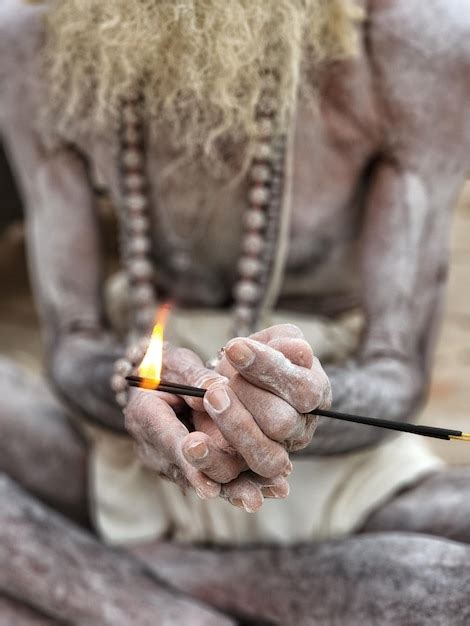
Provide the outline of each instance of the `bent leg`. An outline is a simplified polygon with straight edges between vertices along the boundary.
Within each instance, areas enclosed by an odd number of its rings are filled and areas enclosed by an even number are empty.
[[[470,548],[462,544],[430,537],[400,534],[372,534],[295,548],[273,548],[216,550],[179,548],[171,544],[144,546],[134,550],[157,575],[179,589],[232,614],[282,626],[355,626],[362,624],[388,626],[443,626],[448,624],[464,626],[470,623],[470,607],[468,600],[470,589]]]
[[[415,486],[401,493],[370,516],[361,532],[393,531],[401,530],[434,535],[470,544],[470,467],[455,467],[442,470],[433,474],[421,481]]]
[[[44,381],[36,377],[6,358],[0,358],[0,466],[0,471],[7,474],[33,494],[54,508],[79,521],[85,521],[87,513],[86,482],[86,448],[82,439],[65,416],[59,403],[48,389]]]
[[[91,536],[68,521],[30,498],[8,478],[0,475],[0,563],[9,565],[0,567],[0,592],[14,598],[18,598],[57,620],[77,626],[127,626],[134,624],[141,626],[171,626],[187,624],[193,626],[234,626],[231,620],[193,600],[189,600],[163,586],[146,572],[141,564],[127,554],[103,546]]]

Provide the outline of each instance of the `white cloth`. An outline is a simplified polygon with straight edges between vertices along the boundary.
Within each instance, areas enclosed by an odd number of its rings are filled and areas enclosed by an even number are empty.
[[[423,439],[413,435],[400,435],[379,446],[359,452],[328,457],[303,457],[294,461],[294,471],[289,478],[291,492],[287,500],[266,500],[260,513],[248,514],[223,500],[202,501],[192,492],[183,494],[180,488],[142,466],[138,459],[131,439],[94,428],[87,428],[91,441],[91,494],[96,525],[103,538],[112,544],[128,544],[145,542],[165,537],[184,542],[211,542],[217,544],[276,543],[285,545],[330,538],[351,533],[360,526],[370,513],[400,490],[443,465],[429,449]],[[342,360],[355,349],[360,328],[357,318],[335,323],[306,316],[277,314],[265,324],[274,323],[287,319],[300,326],[319,358]],[[212,356],[226,340],[230,318],[220,313],[206,312],[174,315],[166,336],[178,344],[192,348],[205,358]]]
[[[332,538],[348,534],[359,528],[370,513],[400,490],[442,466],[442,461],[436,458],[417,436],[403,434],[371,449],[351,454],[320,458],[303,457],[294,461],[294,470],[289,479],[291,491],[287,500],[266,500],[261,511],[250,515],[221,499],[202,502],[194,492],[183,493],[177,486],[145,469],[136,458],[132,444],[122,438],[105,437],[95,445],[92,460],[93,488],[95,492],[95,520],[102,537],[110,543],[127,545],[168,537],[181,542],[210,542],[216,544],[272,543],[285,545]]]

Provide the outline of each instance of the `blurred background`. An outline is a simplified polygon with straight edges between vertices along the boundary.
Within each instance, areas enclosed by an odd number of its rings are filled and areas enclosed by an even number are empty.
[[[435,365],[429,400],[419,420],[430,425],[442,426],[470,432],[470,182],[463,190],[455,211],[452,236],[452,255],[445,317],[437,350]],[[25,257],[24,233],[21,204],[6,158],[0,144],[0,197],[2,205],[0,215],[0,354],[11,356],[29,368],[40,369],[41,351],[36,315],[29,287]],[[470,459],[469,444],[463,443],[428,440],[429,444],[451,464],[468,463]],[[101,206],[103,222],[109,225],[103,231],[110,232],[113,226],[110,208],[103,199]],[[107,245],[112,253],[113,238],[109,237]]]

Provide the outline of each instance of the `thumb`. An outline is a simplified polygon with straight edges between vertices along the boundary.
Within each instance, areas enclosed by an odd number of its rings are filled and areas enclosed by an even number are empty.
[[[202,367],[198,370],[193,370],[194,378],[189,375],[189,379],[185,384],[205,389],[206,389],[215,382],[227,384],[229,382],[227,378],[210,369]],[[203,400],[203,398],[185,397],[186,404],[196,411],[205,411]]]

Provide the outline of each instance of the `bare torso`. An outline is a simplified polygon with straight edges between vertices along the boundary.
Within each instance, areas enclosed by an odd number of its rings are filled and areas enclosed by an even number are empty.
[[[325,79],[319,114],[306,103],[300,103],[297,118],[294,155],[291,237],[286,276],[282,294],[312,312],[335,312],[358,302],[358,268],[354,245],[359,237],[361,208],[359,198],[364,175],[381,142],[380,114],[371,84],[369,63],[365,60],[341,64]],[[174,163],[175,153],[163,124],[147,140],[147,170],[151,186],[152,209],[156,218],[153,223],[159,223],[161,213],[168,231],[155,227],[154,242],[158,264],[164,265],[164,251],[175,230],[179,236],[182,218],[191,225],[196,224],[196,237],[189,237],[193,256],[219,284],[218,298],[215,302],[203,288],[193,290],[200,295],[200,305],[222,305],[227,303],[235,276],[241,233],[241,217],[246,204],[247,184],[245,176],[230,186],[213,179],[202,164],[182,164],[173,175],[162,175]],[[117,159],[117,133],[83,136],[71,129],[70,136],[63,139],[73,143],[87,161],[95,184],[107,189],[118,206],[120,199],[120,185]],[[22,7],[19,12],[29,12],[32,16],[26,22],[31,34],[20,53],[25,53],[20,62],[27,76],[40,77],[39,54],[31,56],[31,42],[35,36],[39,52],[41,44],[40,12]],[[43,85],[37,85],[36,94],[25,94],[29,100],[44,92]]]

